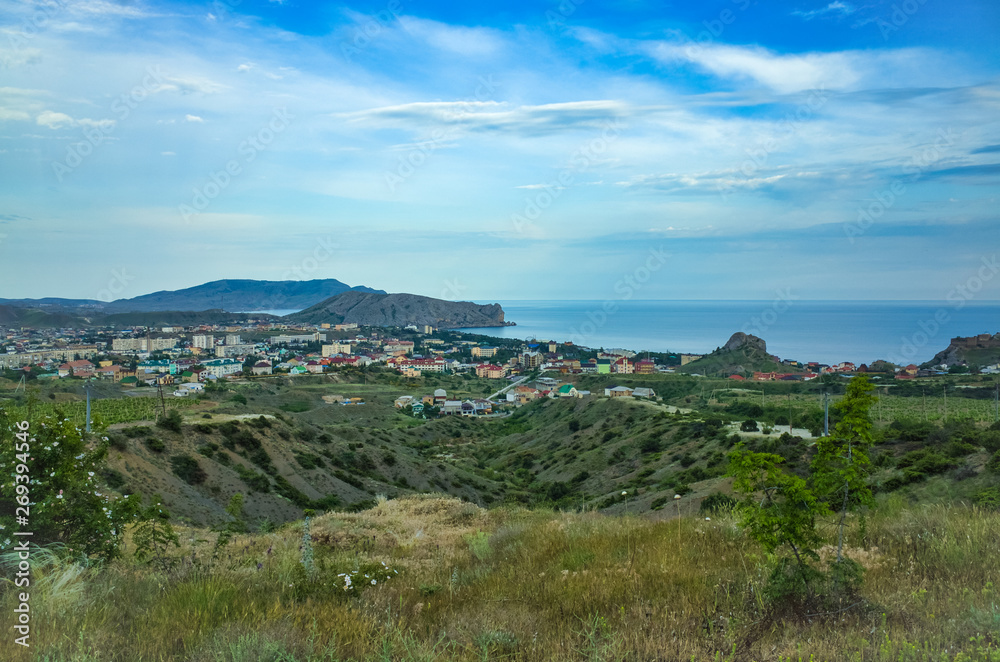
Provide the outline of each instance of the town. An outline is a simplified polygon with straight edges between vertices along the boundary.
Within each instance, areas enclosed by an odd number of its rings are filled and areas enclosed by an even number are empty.
[[[1000,364],[969,366],[964,363],[896,366],[885,361],[856,365],[848,361],[833,365],[784,359],[766,353],[763,340],[736,333],[723,350],[742,350],[755,345],[766,369],[749,370],[744,363],[733,373],[724,364],[712,363],[713,355],[642,353],[620,348],[596,349],[553,340],[519,340],[478,336],[426,326],[372,327],[349,323],[294,324],[251,319],[239,324],[88,329],[0,329],[0,367],[7,378],[18,382],[74,379],[116,383],[126,388],[151,387],[185,398],[220,380],[260,380],[275,376],[317,375],[382,366],[414,380],[429,374],[469,374],[497,382],[497,390],[486,398],[451,400],[443,388],[398,395],[394,404],[409,414],[426,418],[434,415],[496,416],[539,398],[586,398],[593,394],[557,376],[582,375],[654,375],[680,372],[695,376],[727,377],[735,382],[809,381],[824,375],[872,374],[873,379],[909,380],[965,372],[1000,373]],[[653,388],[613,386],[595,394],[603,397],[657,398]],[[952,346],[967,349],[993,347],[1000,338],[986,334],[977,337],[952,339]],[[361,398],[341,397],[336,401],[345,405],[364,404]]]

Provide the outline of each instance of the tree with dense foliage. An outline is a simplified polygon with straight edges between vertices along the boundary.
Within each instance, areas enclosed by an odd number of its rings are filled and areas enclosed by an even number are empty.
[[[125,526],[136,519],[140,502],[136,495],[117,498],[100,486],[100,476],[106,460],[109,444],[107,438],[86,433],[65,417],[58,415],[30,421],[10,421],[4,411],[0,410],[0,515],[0,550],[9,550],[14,543],[14,531],[31,531],[30,543],[41,545],[61,543],[74,552],[104,560],[117,557]]]

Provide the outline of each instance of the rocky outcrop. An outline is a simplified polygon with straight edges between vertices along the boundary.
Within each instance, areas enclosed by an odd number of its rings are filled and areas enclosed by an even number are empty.
[[[507,326],[502,307],[498,304],[478,304],[471,302],[453,302],[412,294],[385,294],[350,291],[332,297],[312,307],[285,317],[291,321],[305,323],[355,323],[368,326],[386,326],[427,325],[439,328],[462,328]]]
[[[733,351],[745,348],[752,348],[766,353],[766,342],[762,339],[756,336],[746,334],[742,332],[735,332],[722,348],[722,351]]]

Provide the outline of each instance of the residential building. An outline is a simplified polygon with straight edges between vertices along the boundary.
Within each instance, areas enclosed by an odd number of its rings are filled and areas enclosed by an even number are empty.
[[[327,357],[334,356],[338,354],[352,354],[352,345],[350,341],[336,342],[336,341],[329,344],[324,344],[321,348],[321,353],[323,357]]]
[[[633,389],[623,386],[618,386],[605,389],[605,396],[613,398],[622,397],[633,397]]]
[[[243,369],[243,364],[236,360],[229,358],[218,358],[206,361],[202,364],[205,370],[210,375],[220,378],[235,374],[241,373]]]
[[[270,362],[263,361],[255,363],[252,369],[252,373],[255,375],[268,375],[272,374],[272,366]]]
[[[194,335],[192,339],[192,346],[195,348],[206,350],[215,348],[215,337],[212,335],[200,334],[198,335]]]
[[[482,346],[475,346],[471,348],[471,354],[473,357],[484,358],[490,358],[496,355],[498,351],[498,347]]]

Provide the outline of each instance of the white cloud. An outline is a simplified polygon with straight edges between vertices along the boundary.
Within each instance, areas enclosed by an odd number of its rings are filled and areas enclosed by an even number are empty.
[[[204,123],[204,119],[198,116],[190,114],[185,114],[185,120],[190,123]]]
[[[418,102],[383,107],[339,115],[353,121],[385,126],[395,126],[425,130],[430,125],[450,126],[475,131],[519,132],[531,135],[542,133],[556,133],[577,128],[603,128],[631,112],[627,104],[613,100],[593,100],[572,102],[512,107],[507,104],[490,101]]]
[[[401,16],[397,19],[404,30],[415,37],[438,49],[466,56],[482,56],[494,54],[502,48],[503,42],[499,32],[490,29],[475,27],[455,26],[419,18]]]
[[[47,110],[40,113],[36,119],[36,123],[41,126],[46,126],[51,129],[58,129],[66,127],[71,127],[75,125],[75,121],[68,115],[61,113]]]
[[[49,110],[45,110],[36,117],[36,123],[41,126],[45,126],[53,130],[81,126],[109,130],[115,126],[115,121],[106,119],[102,120],[95,120],[88,118],[75,119],[64,113]]]
[[[827,6],[819,9],[806,11],[800,10],[793,11],[792,15],[798,16],[808,21],[814,18],[830,15],[843,16],[849,15],[857,11],[857,8],[847,3],[838,0],[828,4]]]
[[[719,77],[748,80],[762,84],[780,93],[790,93],[810,89],[840,89],[850,87],[862,77],[855,67],[855,58],[843,52],[833,53],[779,54],[761,47],[734,46],[722,44],[702,46],[659,42],[648,46],[648,52],[656,59],[665,63],[687,61]]]

